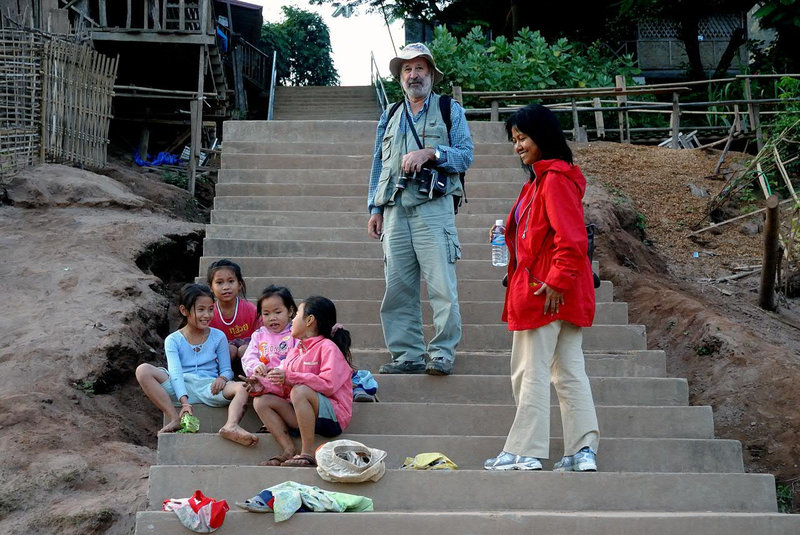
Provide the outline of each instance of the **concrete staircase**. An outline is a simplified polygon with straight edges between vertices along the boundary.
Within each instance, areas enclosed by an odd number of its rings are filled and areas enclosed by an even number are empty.
[[[377,102],[375,90],[372,86],[330,86],[320,87],[312,86],[290,87],[276,86],[274,112],[274,120],[359,120],[378,121],[381,111]]]
[[[380,482],[356,485],[332,484],[321,480],[314,470],[256,466],[278,450],[266,433],[256,447],[248,448],[223,440],[214,433],[225,420],[225,410],[195,407],[203,425],[198,435],[160,435],[157,464],[150,469],[149,510],[138,513],[136,534],[185,534],[173,513],[158,511],[164,498],[189,496],[196,488],[217,499],[227,499],[232,508],[218,533],[258,533],[274,529],[287,533],[398,533],[476,534],[585,533],[615,535],[628,533],[728,535],[800,533],[800,517],[777,514],[774,477],[766,474],[744,474],[740,442],[715,439],[711,407],[689,407],[687,381],[666,376],[664,352],[647,350],[644,326],[627,323],[627,304],[613,302],[613,286],[605,281],[598,290],[596,325],[585,331],[586,358],[602,433],[598,473],[552,473],[552,458],[541,473],[495,473],[482,470],[482,462],[500,450],[514,415],[509,376],[510,335],[500,322],[502,270],[491,267],[487,233],[494,220],[506,214],[524,179],[498,123],[472,123],[477,161],[466,177],[470,201],[457,217],[463,257],[458,266],[464,335],[453,376],[378,376],[380,404],[355,404],[353,421],[343,436],[388,451],[388,471]],[[381,244],[366,237],[365,191],[375,128],[375,121],[226,122],[222,166],[211,224],[207,228],[201,275],[212,260],[227,256],[241,264],[253,299],[268,282],[286,284],[299,299],[315,292],[331,297],[354,340],[354,364],[374,372],[388,358],[382,340],[377,308],[383,291]],[[271,516],[238,511],[234,504],[286,479],[373,498],[375,513],[301,514],[276,527]],[[410,472],[397,470],[406,456],[429,451],[444,452],[460,466],[455,472]],[[552,455],[557,460],[561,453],[561,424],[556,400],[553,396]],[[254,432],[260,425],[251,411],[242,424]]]

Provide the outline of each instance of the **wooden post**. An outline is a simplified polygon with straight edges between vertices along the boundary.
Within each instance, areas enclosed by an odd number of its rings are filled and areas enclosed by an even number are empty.
[[[491,108],[490,121],[499,121],[499,102],[496,100],[492,100],[491,103]]]
[[[463,97],[462,90],[461,86],[453,86],[452,89],[452,95],[453,99],[463,106]]]
[[[100,25],[104,28],[108,26],[107,17],[106,4],[106,0],[99,0],[98,7],[99,17],[99,21]]]
[[[178,6],[179,10],[179,23],[178,30],[183,31],[186,29],[185,24],[185,0],[179,0]]]
[[[676,149],[680,148],[679,142],[680,120],[680,115],[679,96],[677,92],[673,92],[673,104],[671,118],[672,137],[671,148]]]
[[[149,148],[149,138],[150,134],[149,129],[146,124],[142,130],[138,150],[138,154],[141,159],[146,161]],[[149,113],[145,114],[149,116]]]
[[[126,29],[130,29],[131,27],[132,11],[132,0],[127,0],[126,24]]]
[[[620,111],[618,112],[619,134],[620,143],[625,143],[626,136],[625,135],[625,127],[628,117],[627,112]],[[625,78],[621,75],[616,75],[615,80],[615,87],[624,91],[626,88]],[[623,95],[616,97],[618,107],[624,107],[628,98]]]
[[[759,296],[759,307],[766,310],[773,311],[777,309],[775,298],[775,284],[778,259],[778,243],[779,221],[778,199],[775,195],[771,195],[767,200],[766,222],[764,228],[764,247],[762,261],[762,266]]]
[[[764,145],[762,137],[762,130],[760,122],[760,106],[757,102],[752,105],[753,119],[752,127],[755,132],[756,137],[757,149],[760,152]]]
[[[602,111],[595,111],[594,113],[598,138],[605,138],[604,120]],[[595,97],[593,100],[593,107],[598,108],[602,107],[601,101],[599,97]]]
[[[571,98],[571,104],[573,124],[573,134],[572,132],[573,141],[577,141],[579,128],[580,128],[579,119],[575,98]]]
[[[150,0],[143,0],[143,18],[142,29],[146,30],[149,29],[149,22]]]
[[[199,51],[197,94],[196,99],[192,100],[190,104],[191,126],[191,138],[189,168],[189,178],[188,185],[190,193],[193,197],[195,193],[196,175],[196,169],[199,162],[201,140],[203,105],[203,94],[205,59],[205,47],[200,45]]]
[[[754,123],[754,119],[751,100],[752,100],[751,83],[750,78],[744,78],[745,89],[745,98],[748,102],[747,101],[747,105],[749,124],[752,127]]]
[[[742,132],[743,129],[742,124],[740,117],[740,112],[738,104],[734,104],[733,109],[734,107],[734,120],[732,125],[734,129],[733,132],[735,133]]]

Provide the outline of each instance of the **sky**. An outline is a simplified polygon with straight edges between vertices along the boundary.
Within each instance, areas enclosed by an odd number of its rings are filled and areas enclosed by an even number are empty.
[[[374,53],[380,74],[383,78],[389,76],[388,67],[389,62],[395,55],[384,19],[380,14],[367,14],[363,6],[358,8],[349,19],[341,16],[335,18],[331,16],[334,10],[333,5],[311,6],[306,1],[296,0],[245,0],[251,3],[264,6],[263,15],[265,22],[281,22],[283,18],[281,6],[288,5],[320,14],[330,31],[334,65],[339,75],[341,85],[370,85],[370,52]],[[395,45],[399,48],[404,44],[404,30],[402,21],[397,21],[390,24]]]

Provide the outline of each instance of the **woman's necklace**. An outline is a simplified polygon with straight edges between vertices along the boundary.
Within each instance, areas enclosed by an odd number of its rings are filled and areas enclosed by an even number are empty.
[[[208,333],[203,333],[204,336],[202,340],[199,344],[193,344],[190,340],[190,338],[184,329],[179,330],[184,338],[191,347],[194,352],[197,353],[201,352],[204,344],[208,337]]]
[[[225,320],[221,309],[219,306],[219,302],[215,303],[218,312],[221,320],[224,325],[228,326],[232,325],[235,321],[238,314],[238,306],[239,300],[237,295],[236,300],[236,304],[234,310],[234,314],[229,322]]]

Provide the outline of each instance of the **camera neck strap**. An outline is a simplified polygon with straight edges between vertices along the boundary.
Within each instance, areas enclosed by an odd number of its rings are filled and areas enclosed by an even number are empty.
[[[408,126],[420,150],[422,150],[424,147],[416,131],[412,118],[409,113],[408,108],[407,102],[403,102],[403,107]],[[426,117],[427,115],[427,109],[426,111]],[[424,130],[423,133],[424,136]]]

